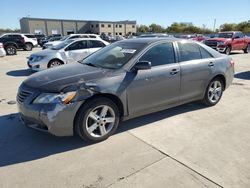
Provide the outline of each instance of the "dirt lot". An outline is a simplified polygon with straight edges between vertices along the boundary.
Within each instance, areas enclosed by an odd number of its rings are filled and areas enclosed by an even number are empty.
[[[8,187],[12,188],[19,187],[31,188],[38,187],[77,187],[82,188],[105,187],[160,187],[250,187],[250,99],[250,54],[244,54],[240,52],[231,55],[235,61],[236,75],[233,84],[225,93],[220,103],[216,107],[207,108],[197,103],[190,104],[156,113],[132,120],[123,123],[116,134],[106,141],[92,145],[85,144],[78,137],[69,137],[59,138],[46,134],[28,129],[22,125],[18,119],[17,109],[14,103],[17,90],[20,83],[33,72],[27,70],[26,58],[31,53],[20,51],[16,56],[0,58],[0,188]],[[34,49],[34,52],[41,49]]]

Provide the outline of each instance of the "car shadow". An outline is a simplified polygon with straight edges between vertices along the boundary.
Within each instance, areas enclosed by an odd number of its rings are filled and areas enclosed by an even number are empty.
[[[6,74],[10,76],[16,77],[29,76],[34,73],[36,72],[30,69],[22,69],[20,70],[15,70],[7,72]]]
[[[242,51],[233,51],[229,54],[231,55],[235,55],[244,54],[244,52]]]
[[[250,80],[250,71],[245,71],[247,72],[241,72],[234,75],[235,78],[246,80]]]
[[[84,142],[76,136],[72,137],[56,137],[49,134],[44,133],[30,129],[26,128],[21,122],[19,118],[17,113],[1,116],[0,117],[0,152],[1,150],[0,159],[0,167],[11,165],[43,158],[52,155],[88,146],[89,144]],[[118,129],[116,133],[117,134],[143,126],[148,124],[154,122],[170,117],[175,116],[187,112],[198,110],[204,108],[204,106],[200,104],[192,103],[186,105],[162,111],[144,116],[123,122],[121,124]]]

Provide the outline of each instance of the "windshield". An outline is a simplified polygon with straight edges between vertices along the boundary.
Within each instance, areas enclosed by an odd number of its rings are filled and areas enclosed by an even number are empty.
[[[64,36],[64,37],[60,39],[60,41],[64,41],[70,36]]]
[[[104,68],[109,69],[118,69],[122,67],[124,65],[136,54],[146,45],[142,43],[131,43],[125,42],[127,43],[118,42],[120,43],[117,42],[102,49],[84,59],[81,63],[86,64],[92,66]]]
[[[50,49],[55,50],[59,50],[64,48],[69,44],[75,40],[66,40],[65,42],[61,42],[57,45],[54,46]]]
[[[232,38],[233,34],[234,33],[219,33],[218,38]]]

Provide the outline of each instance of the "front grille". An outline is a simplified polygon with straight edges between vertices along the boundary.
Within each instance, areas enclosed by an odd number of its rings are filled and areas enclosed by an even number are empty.
[[[205,41],[205,43],[207,46],[216,47],[217,45],[217,41]]]
[[[18,92],[17,98],[18,102],[23,103],[24,102],[26,98],[30,97],[33,93],[29,91],[25,90],[22,90]]]

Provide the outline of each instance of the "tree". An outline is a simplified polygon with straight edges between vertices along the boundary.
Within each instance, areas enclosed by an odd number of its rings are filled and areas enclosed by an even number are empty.
[[[221,24],[220,29],[222,31],[232,31],[236,30],[237,24],[231,23],[226,23],[222,25]]]
[[[141,33],[145,33],[149,32],[149,27],[145,25],[140,25],[137,29],[138,32]]]
[[[149,26],[150,32],[157,33],[165,33],[166,32],[165,28],[161,26],[154,23],[153,23]]]

